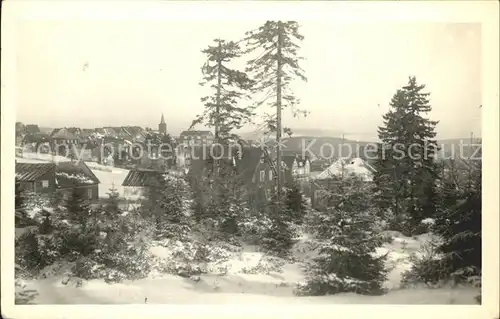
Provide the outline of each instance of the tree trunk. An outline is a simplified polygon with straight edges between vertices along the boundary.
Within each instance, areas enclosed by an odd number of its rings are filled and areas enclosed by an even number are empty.
[[[278,24],[278,32],[277,55],[277,99],[276,103],[277,109],[277,125],[276,129],[277,155],[277,197],[278,207],[280,207],[281,201],[281,194],[282,190],[281,187],[282,183],[281,154],[281,135],[282,131],[281,118],[282,104],[281,106],[282,94],[281,86],[282,66],[282,40],[283,27],[281,21]]]

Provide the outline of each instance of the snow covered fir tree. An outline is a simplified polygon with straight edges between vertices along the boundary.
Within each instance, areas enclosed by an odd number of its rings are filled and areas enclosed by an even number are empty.
[[[177,74],[176,85],[191,85],[186,103],[199,104],[197,115],[185,120],[184,132],[167,132],[170,109],[166,109],[157,130],[147,127],[123,126],[88,129],[66,127],[45,135],[32,125],[16,125],[16,138],[24,143],[17,148],[14,199],[16,303],[87,303],[91,304],[164,303],[237,303],[244,299],[303,304],[328,303],[481,304],[482,269],[482,193],[483,165],[480,139],[468,141],[467,154],[447,156],[451,142],[438,141],[440,104],[431,97],[444,95],[433,85],[426,86],[413,76],[400,78],[400,87],[388,86],[387,107],[378,119],[381,126],[362,127],[364,131],[371,131],[374,143],[338,134],[343,121],[332,121],[326,129],[301,117],[309,112],[301,109],[302,85],[317,85],[318,79],[307,81],[305,69],[315,63],[303,60],[302,53],[313,54],[316,49],[301,50],[303,46],[315,44],[303,36],[311,31],[295,21],[266,21],[232,39],[221,34],[207,34],[203,43],[188,45],[196,50],[184,53],[182,45],[171,46],[188,56],[200,56],[197,75],[191,78],[182,73]],[[34,146],[71,144],[76,151],[67,156],[33,151]],[[323,154],[330,147],[350,146],[351,154]],[[295,127],[296,120],[319,128],[302,130]],[[87,153],[82,140],[93,146]],[[334,83],[335,94],[344,94]],[[369,155],[366,148],[376,145]],[[336,113],[343,109],[333,104]],[[181,117],[181,111],[170,118]],[[255,132],[245,132],[255,126]]]
[[[375,211],[372,206],[371,193],[370,187],[356,177],[346,177],[337,179],[334,188],[329,190],[329,199],[331,203],[325,211],[317,213],[312,219],[312,224],[315,230],[315,237],[318,255],[307,267],[307,276],[306,283],[299,287],[299,294],[312,295],[324,295],[345,292],[354,292],[362,294],[380,294],[384,293],[383,284],[386,278],[385,256],[374,256],[376,249],[383,245],[383,237],[377,231],[377,220]]]
[[[438,122],[429,119],[424,116],[432,110],[428,98],[430,94],[424,91],[426,85],[419,85],[414,77],[410,77],[408,83],[395,93],[390,104],[391,110],[383,116],[385,126],[379,127],[379,138],[382,142],[375,165],[377,172],[374,179],[377,186],[377,202],[381,210],[388,211],[393,215],[393,225],[408,235],[422,232],[421,221],[434,216],[437,206],[437,198],[436,181],[438,177],[438,168],[434,157],[438,150],[436,139],[435,127]]]

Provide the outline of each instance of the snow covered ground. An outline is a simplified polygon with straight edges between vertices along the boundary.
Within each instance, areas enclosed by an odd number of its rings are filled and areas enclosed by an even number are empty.
[[[298,297],[293,294],[296,284],[304,280],[304,274],[299,263],[285,262],[281,272],[255,273],[251,270],[263,265],[266,269],[266,258],[253,247],[245,247],[242,251],[233,253],[229,258],[216,266],[226,270],[224,276],[213,272],[199,276],[198,282],[173,275],[153,274],[144,279],[113,284],[107,284],[102,280],[85,281],[82,287],[61,284],[61,276],[37,280],[27,280],[25,290],[33,291],[34,298],[33,303],[42,304],[117,304],[144,303],[147,297],[147,304],[243,304],[247,303],[278,304],[304,303],[315,304],[469,304],[475,304],[474,297],[479,293],[478,289],[466,287],[432,289],[426,288],[399,289],[402,273],[411,267],[409,257],[412,252],[418,254],[422,245],[431,238],[428,234],[412,238],[405,237],[398,233],[392,232],[393,242],[379,249],[378,254],[388,253],[388,264],[390,271],[385,285],[390,291],[382,296],[365,296],[353,294],[340,294],[322,297]],[[129,170],[100,165],[89,161],[87,164],[101,182],[99,189],[99,197],[107,197],[107,193],[113,184],[120,194],[124,197],[124,189],[121,185]],[[307,236],[303,236],[294,248],[294,255],[300,260],[306,260],[315,256],[307,244]],[[157,258],[166,260],[171,257],[173,247],[153,245],[150,250]],[[52,155],[30,153],[26,153],[18,161],[37,162],[53,161]],[[56,157],[55,160],[68,161],[63,157]],[[23,231],[16,229],[17,237]]]
[[[435,289],[425,288],[399,289],[400,274],[411,266],[407,260],[411,251],[416,252],[429,237],[425,235],[414,238],[406,238],[396,233],[395,240],[383,248],[381,253],[389,252],[389,262],[393,269],[386,284],[390,289],[387,294],[380,296],[365,296],[349,293],[318,297],[300,297],[293,295],[296,284],[305,278],[299,263],[285,263],[281,272],[249,274],[247,270],[256,266],[264,260],[262,254],[251,247],[246,247],[242,252],[236,252],[226,261],[219,265],[228,270],[223,276],[213,273],[201,275],[197,281],[173,275],[156,274],[144,279],[113,284],[107,284],[100,280],[93,280],[85,282],[82,287],[77,288],[71,285],[62,285],[60,276],[40,280],[26,281],[26,289],[36,290],[38,294],[33,302],[39,304],[144,304],[146,299],[148,304],[244,304],[248,303],[277,304],[299,303],[304,304],[475,304],[474,298],[480,291],[470,287],[443,288]],[[305,259],[312,258],[315,254],[307,249],[306,237],[296,244],[294,254]],[[168,258],[173,250],[160,246],[153,246],[150,251],[159,258]]]
[[[54,278],[28,282],[26,288],[35,290],[39,293],[33,302],[37,304],[142,304],[146,303],[151,304],[285,304],[299,303],[316,304],[475,304],[474,298],[477,294],[477,290],[471,288],[433,289],[420,288],[391,291],[381,296],[366,296],[349,293],[316,297],[298,297],[293,295],[293,288],[259,281],[232,275],[224,277],[211,278],[207,276],[197,283],[177,276],[167,276],[163,278],[128,281],[117,284],[107,284],[102,281],[95,280],[87,282],[84,286],[78,288],[71,286],[63,286],[58,279]]]
[[[17,162],[28,163],[36,163],[57,162],[65,162],[70,160],[69,158],[57,155],[46,154],[40,153],[30,152],[24,151],[22,155],[22,157],[16,157]]]
[[[125,187],[121,186],[129,171],[129,170],[102,165],[94,162],[85,162],[86,164],[92,171],[100,181],[99,188],[99,197],[106,198],[109,196],[107,194],[112,186],[118,191],[120,197],[124,197],[124,188]]]

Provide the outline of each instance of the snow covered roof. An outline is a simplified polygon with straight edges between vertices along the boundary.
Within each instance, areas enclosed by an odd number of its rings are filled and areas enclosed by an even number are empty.
[[[141,170],[133,170],[129,171],[122,184],[122,186],[131,187],[142,187],[153,186],[156,179],[165,174],[164,172],[154,171],[156,170],[139,169]]]
[[[51,170],[53,170],[55,177],[55,183],[58,188],[63,188],[83,186],[98,184],[99,180],[83,162],[75,163],[68,161],[52,163],[16,163],[16,180],[24,182],[33,182],[47,173]]]
[[[58,188],[66,188],[82,186],[87,186],[97,184],[100,182],[97,178],[92,172],[83,162],[75,163],[69,161],[64,162],[58,162],[56,165],[56,184]]]
[[[26,182],[31,182],[35,181],[47,173],[52,169],[54,169],[55,165],[54,163],[21,163],[17,162],[15,166],[15,176],[17,181]]]
[[[373,167],[360,158],[354,158],[349,160],[345,159],[340,159],[335,162],[322,172],[315,177],[315,179],[325,179],[329,178],[333,176],[340,176],[342,173],[342,168],[343,166],[345,176],[346,175],[354,174],[366,181],[372,181],[375,170]]]
[[[62,129],[55,129],[51,135],[52,138],[55,139],[74,140],[78,140],[78,137],[69,130],[70,129],[64,128],[60,128]]]

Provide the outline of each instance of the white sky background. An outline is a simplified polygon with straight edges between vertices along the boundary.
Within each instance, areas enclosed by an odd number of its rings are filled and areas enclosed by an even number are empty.
[[[17,121],[51,127],[70,126],[89,127],[131,125],[157,127],[161,113],[165,114],[169,132],[176,134],[187,128],[194,117],[204,109],[200,99],[205,93],[199,85],[204,58],[201,52],[215,37],[236,41],[247,31],[260,25],[264,21],[246,22],[172,21],[168,22],[112,21],[33,21],[18,24],[17,37]],[[388,110],[388,104],[395,91],[406,83],[409,75],[417,75],[417,81],[426,85],[431,94],[432,119],[440,121],[437,128],[439,138],[468,137],[471,131],[480,136],[481,72],[481,30],[479,24],[439,24],[435,23],[379,24],[327,24],[323,22],[299,21],[304,39],[301,53],[306,59],[302,64],[308,78],[308,83],[296,83],[294,89],[303,109],[311,112],[306,119],[293,119],[289,112],[284,113],[284,125],[294,128],[330,129],[353,135],[360,139],[373,140],[376,136],[377,126],[382,123],[381,114]]]

